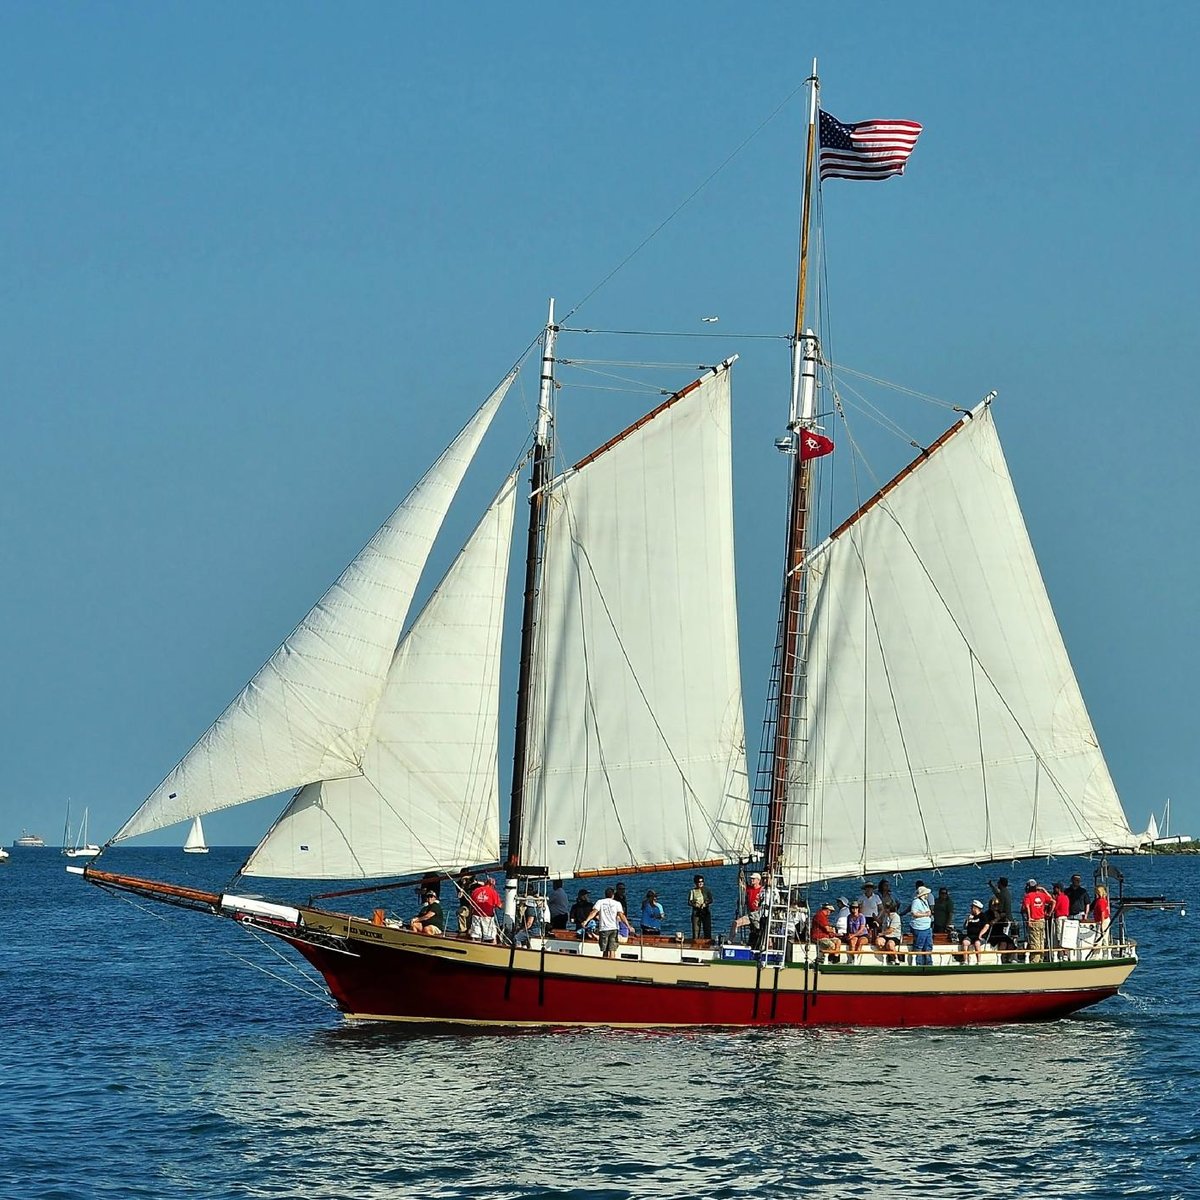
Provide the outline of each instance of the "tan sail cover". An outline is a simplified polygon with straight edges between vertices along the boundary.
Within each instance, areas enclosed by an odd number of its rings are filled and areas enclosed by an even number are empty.
[[[323,780],[358,775],[374,715],[422,569],[455,492],[515,374],[509,375],[338,579],[216,721],[111,840],[118,841],[214,811]]]
[[[735,603],[730,450],[730,391],[728,363],[674,398],[607,448],[552,483],[543,584],[533,675],[538,682],[532,705],[522,862],[549,868],[551,876],[747,855],[751,848]]]
[[[1096,738],[1061,638],[1022,518],[990,411],[984,404],[874,504],[808,557],[807,688],[794,736],[807,729],[810,785],[806,791],[798,769],[788,812],[793,821],[811,817],[811,858],[788,863],[793,881],[1135,845]]]
[[[365,751],[360,776],[310,784],[299,791],[243,868],[243,874],[290,878],[350,878],[392,876],[499,860],[497,747],[500,649],[516,482],[512,475],[396,652]]]

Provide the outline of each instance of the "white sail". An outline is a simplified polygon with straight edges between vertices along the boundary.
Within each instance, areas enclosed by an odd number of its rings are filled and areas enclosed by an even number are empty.
[[[199,815],[311,783],[359,774],[374,714],[419,577],[453,496],[514,375],[509,375],[339,578],[205,734],[114,836],[116,842]]]
[[[1107,769],[1051,609],[988,407],[983,404],[860,515],[808,556],[807,621],[808,675],[800,719],[808,737],[809,791],[797,787],[789,816],[811,820],[810,861],[788,863],[793,881],[1136,845]]]
[[[183,848],[185,853],[207,853],[208,849],[205,839],[201,817],[197,815],[193,820]]]
[[[734,585],[729,363],[680,394],[551,485],[540,611],[533,672],[537,685],[532,706],[521,860],[564,876],[578,872],[745,856],[751,849]]]
[[[499,859],[498,748],[499,660],[516,482],[513,474],[397,650],[363,757],[361,776],[311,784],[300,790],[242,869],[248,875],[313,879],[393,876],[435,868],[450,869]]]

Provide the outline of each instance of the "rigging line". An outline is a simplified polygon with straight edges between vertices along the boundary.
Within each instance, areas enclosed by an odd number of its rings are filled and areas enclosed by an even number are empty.
[[[582,365],[579,359],[572,364],[583,374],[630,384],[635,390],[653,392],[654,394],[673,395],[678,389],[667,390],[648,384],[641,380],[624,376],[611,371],[602,371],[593,366]],[[571,383],[573,387],[580,388],[590,386],[576,382]],[[636,367],[640,364],[632,363],[627,365]],[[701,371],[713,369],[700,367]]]
[[[680,331],[662,331],[627,329],[605,329],[585,327],[568,327],[559,325],[560,332],[569,334],[622,336],[664,338],[701,338],[713,340],[759,340],[792,341],[792,334],[762,333],[750,333],[746,334]]]
[[[690,362],[669,362],[646,360],[632,360],[565,358],[560,357],[555,360],[558,365],[584,367],[593,366],[630,367],[649,369],[664,369],[708,372],[715,369],[714,365]]]
[[[564,321],[568,320],[618,273],[740,154],[789,103],[805,85],[800,84],[790,92],[770,114],[657,226],[566,314]]]
[[[908,396],[926,401],[936,406],[953,411],[965,411],[959,406],[935,396],[915,390],[882,378],[874,376],[840,363],[836,364],[830,363],[832,369],[835,365],[838,371],[878,385]]]

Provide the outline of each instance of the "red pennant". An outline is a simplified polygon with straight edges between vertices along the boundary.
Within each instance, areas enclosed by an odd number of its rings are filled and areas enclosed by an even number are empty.
[[[802,461],[821,457],[830,453],[834,450],[834,441],[818,433],[809,430],[805,430],[800,432],[800,457]]]

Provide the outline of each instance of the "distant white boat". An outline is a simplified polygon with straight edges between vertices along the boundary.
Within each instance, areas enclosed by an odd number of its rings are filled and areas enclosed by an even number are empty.
[[[14,845],[18,847],[35,848],[43,848],[45,845],[44,839],[37,835],[28,834],[24,828],[20,837],[15,840]]]
[[[5,862],[9,860],[10,856],[8,851],[2,847],[0,847],[0,863]]]
[[[88,810],[85,806],[82,820],[73,842],[71,834],[69,801],[64,829],[63,844],[62,852],[67,856],[74,858],[92,858],[100,854],[101,849],[98,845],[87,842]]]
[[[1188,834],[1170,834],[1170,799],[1167,798],[1163,813],[1161,826],[1153,813],[1150,815],[1147,829],[1142,835],[1142,848],[1147,850],[1160,846],[1190,844],[1194,839]]]
[[[209,849],[206,845],[203,828],[200,816],[195,816],[183,848],[185,853],[208,853]]]

